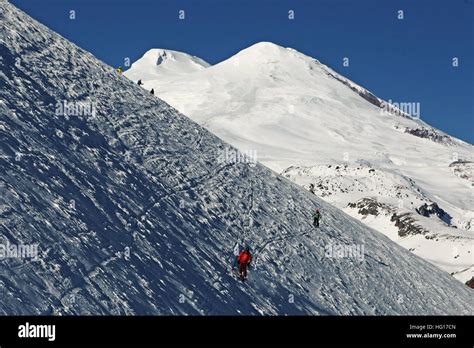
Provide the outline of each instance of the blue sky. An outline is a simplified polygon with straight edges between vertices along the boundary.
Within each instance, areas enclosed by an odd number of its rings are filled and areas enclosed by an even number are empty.
[[[474,143],[474,0],[234,0],[9,0],[35,18],[112,66],[124,65],[124,58],[129,57],[132,62],[150,48],[164,48],[182,51],[198,56],[213,64],[225,59],[242,49],[260,41],[270,41],[283,46],[294,48],[317,59],[386,100],[397,102],[419,102],[421,106],[421,118],[432,125],[470,143]],[[453,56],[459,58],[459,67],[452,67]],[[288,20],[289,9],[295,12],[295,20]],[[179,10],[185,10],[185,21],[178,18]],[[70,9],[76,12],[76,20],[69,19]],[[342,66],[344,56],[349,58],[349,67]],[[398,19],[398,10],[404,10],[404,19]]]

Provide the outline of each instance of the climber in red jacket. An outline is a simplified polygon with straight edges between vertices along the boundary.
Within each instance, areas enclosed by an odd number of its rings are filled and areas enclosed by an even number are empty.
[[[247,277],[247,267],[249,267],[252,260],[252,257],[250,253],[250,248],[246,246],[245,250],[241,251],[239,255],[237,260],[239,267],[239,271],[240,279],[244,282]]]

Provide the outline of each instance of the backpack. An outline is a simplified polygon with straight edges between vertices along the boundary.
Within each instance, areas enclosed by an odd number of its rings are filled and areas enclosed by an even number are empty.
[[[251,259],[251,257],[250,253],[246,252],[247,251],[242,251],[239,256],[239,260],[238,258],[239,263],[244,264],[250,263]]]

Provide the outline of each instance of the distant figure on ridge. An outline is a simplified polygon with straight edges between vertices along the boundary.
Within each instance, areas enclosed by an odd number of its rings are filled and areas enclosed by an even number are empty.
[[[315,227],[319,227],[319,222],[321,218],[320,210],[318,209],[316,209],[315,213],[313,215],[313,224]]]
[[[150,92],[153,96],[154,94],[154,89],[152,88]]]

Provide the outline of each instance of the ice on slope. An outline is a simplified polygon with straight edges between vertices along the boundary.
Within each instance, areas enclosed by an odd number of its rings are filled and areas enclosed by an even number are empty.
[[[419,201],[417,189],[425,193],[425,202],[435,202],[452,216],[454,225],[460,230],[474,231],[474,198],[472,182],[456,174],[451,166],[453,162],[474,159],[474,147],[434,129],[440,138],[449,139],[446,144],[419,137],[404,131],[429,127],[424,121],[393,114],[382,114],[380,106],[384,102],[362,87],[345,78],[320,62],[295,50],[264,42],[245,49],[225,61],[200,71],[172,76],[150,76],[144,68],[140,73],[149,88],[154,88],[156,95],[242,151],[255,151],[260,162],[278,172],[294,168],[289,177],[301,186],[327,179],[334,179],[333,184],[339,184],[338,176],[311,175],[311,168],[349,164],[353,168],[362,163],[374,168],[388,179],[384,187],[389,187],[394,183],[403,183],[408,178],[414,181],[416,189],[408,188],[405,206],[415,213],[416,206],[409,203]],[[462,258],[457,258],[456,245],[440,243],[429,259],[446,271],[465,269],[465,264],[474,254],[472,237],[466,239],[462,231],[458,234],[459,248],[468,247]],[[327,200],[344,208],[358,196],[334,192]],[[378,183],[368,177],[365,195],[382,199],[387,197],[377,189]],[[418,224],[442,236],[446,228],[442,223],[434,224],[420,218]],[[474,276],[473,267],[459,279],[464,282]],[[432,243],[414,249],[415,253],[433,248]],[[399,242],[410,249],[413,242],[406,238]],[[400,204],[399,198],[393,198],[388,203],[395,207]],[[382,219],[374,227],[382,227],[386,220]],[[351,178],[347,177],[348,187],[352,185]]]
[[[228,145],[166,104],[115,73],[113,69],[35,21],[9,4],[1,3],[0,8],[0,139],[0,176],[2,192],[0,199],[0,237],[12,243],[39,244],[39,261],[8,259],[0,261],[0,314],[473,314],[473,292],[441,271],[261,165],[219,163],[218,158]],[[233,244],[239,239],[251,243],[255,259],[248,284],[242,284],[228,273]],[[94,116],[63,116],[56,113],[56,102],[92,101],[95,105]],[[325,258],[325,246],[331,244],[364,245],[364,258]],[[325,211],[322,229],[314,230],[310,223],[313,207],[321,207]]]

